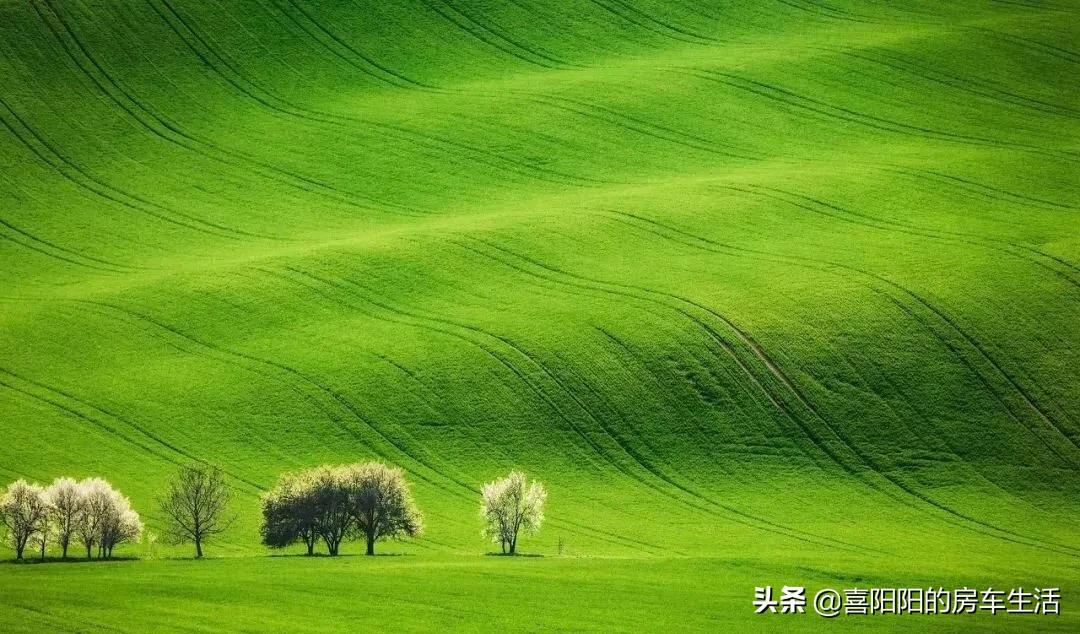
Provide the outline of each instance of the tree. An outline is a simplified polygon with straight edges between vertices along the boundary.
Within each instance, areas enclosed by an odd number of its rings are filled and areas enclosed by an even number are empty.
[[[227,529],[235,518],[225,516],[231,493],[222,471],[217,467],[189,465],[180,468],[165,497],[160,500],[160,505],[167,522],[167,534],[174,543],[194,543],[197,559],[203,556],[202,545],[213,536]]]
[[[374,545],[377,540],[407,536],[418,536],[422,531],[422,518],[413,500],[402,470],[377,462],[369,462],[342,468],[341,478],[345,481],[349,497],[349,506],[354,517],[357,529],[365,538],[367,555],[374,556]]]
[[[300,541],[305,544],[308,556],[313,555],[315,544],[320,535],[317,519],[318,512],[314,491],[313,479],[307,474],[287,474],[282,475],[277,486],[262,497],[263,523],[261,529],[262,543],[272,548],[283,548]]]
[[[83,512],[75,528],[75,534],[86,550],[88,560],[93,556],[93,547],[100,544],[100,529],[107,515],[112,502],[113,489],[108,482],[100,478],[87,478],[78,483],[79,493],[83,507]]]
[[[310,474],[315,515],[315,527],[325,544],[330,555],[335,556],[339,554],[340,543],[351,535],[355,520],[355,515],[349,505],[349,492],[341,467],[331,467],[325,466],[314,469]]]
[[[118,544],[137,541],[142,530],[142,523],[138,514],[131,507],[130,500],[112,487],[108,482],[100,478],[89,478],[79,482],[77,486],[82,508],[74,527],[74,536],[85,546],[88,559],[92,558],[95,544],[97,548],[98,558],[111,558],[114,549]]]
[[[16,552],[16,559],[22,559],[26,545],[35,534],[41,531],[45,539],[46,522],[48,506],[44,490],[39,486],[20,479],[9,484],[5,492],[0,498],[0,522],[6,527],[12,544]]]
[[[61,548],[63,558],[67,558],[69,545],[83,519],[85,512],[85,501],[82,496],[78,483],[70,478],[57,478],[46,490],[49,520],[55,536],[56,541]]]
[[[519,471],[512,471],[507,477],[485,484],[482,491],[481,515],[486,523],[482,533],[500,545],[503,553],[515,554],[519,533],[523,530],[528,534],[535,534],[539,529],[544,519],[543,508],[548,493],[540,482],[528,483],[525,474]]]
[[[363,536],[367,545],[367,554],[374,554],[374,543],[381,539],[418,535],[422,528],[421,516],[412,499],[402,471],[379,463],[372,462],[337,467],[323,466],[300,473],[283,475],[277,486],[263,497],[262,543],[274,548],[281,548],[302,541],[311,556],[316,541],[322,539],[330,556],[339,554],[341,544],[350,538]]]
[[[41,521],[37,529],[33,534],[30,541],[36,548],[39,553],[39,559],[44,560],[48,544],[55,536],[55,527],[52,525],[46,500],[46,509]]]
[[[106,558],[112,557],[114,547],[120,543],[137,541],[142,531],[142,523],[138,514],[131,508],[129,500],[113,489],[106,505],[99,524],[99,556]]]

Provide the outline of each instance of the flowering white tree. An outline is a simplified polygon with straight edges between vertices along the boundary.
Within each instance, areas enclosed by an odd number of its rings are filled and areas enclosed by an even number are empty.
[[[485,522],[483,534],[500,544],[503,553],[515,554],[519,534],[522,530],[528,534],[535,534],[539,530],[544,518],[543,508],[548,493],[540,482],[529,483],[524,473],[514,470],[507,477],[485,484],[482,490],[481,514]]]
[[[79,492],[84,509],[80,521],[76,524],[75,534],[86,550],[88,560],[92,557],[94,545],[98,545],[100,555],[100,538],[101,528],[111,503],[112,488],[107,481],[100,478],[89,478],[78,482]]]
[[[17,559],[22,559],[26,545],[36,533],[47,530],[47,512],[48,506],[44,490],[39,486],[20,479],[9,484],[0,499],[0,521],[7,529]]]
[[[53,533],[55,540],[61,548],[63,558],[67,558],[69,545],[83,519],[85,512],[85,502],[78,483],[72,478],[61,477],[56,479],[45,491],[48,507],[49,524]]]
[[[138,541],[143,527],[140,517],[131,507],[129,499],[122,495],[118,491],[112,490],[99,527],[99,556],[111,558],[115,546],[121,543]]]
[[[75,526],[75,534],[86,549],[88,559],[92,557],[94,547],[96,544],[99,559],[111,557],[114,547],[120,543],[137,541],[143,528],[139,515],[131,507],[129,499],[116,490],[106,481],[100,478],[90,478],[77,483],[84,510]]]
[[[30,543],[39,554],[40,559],[44,560],[48,544],[56,538],[55,528],[52,524],[48,508],[46,508],[46,512],[38,528],[33,534],[30,539]]]

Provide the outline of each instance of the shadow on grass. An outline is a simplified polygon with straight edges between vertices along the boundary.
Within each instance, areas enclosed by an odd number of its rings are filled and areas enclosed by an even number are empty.
[[[92,559],[73,557],[64,558],[58,557],[47,557],[44,559],[39,558],[9,559],[0,560],[0,565],[51,565],[53,564],[64,565],[92,564],[114,562],[137,561],[141,558],[133,556],[116,556],[111,558],[105,559],[94,558]]]
[[[522,558],[545,558],[545,555],[537,553],[515,553],[487,552],[484,556],[491,557]]]
[[[377,553],[373,555],[367,555],[363,553],[343,553],[333,556],[326,553],[314,553],[310,555],[303,553],[277,553],[277,554],[266,555],[271,558],[289,558],[312,559],[332,559],[355,558],[377,558],[400,557],[415,557],[414,553]]]

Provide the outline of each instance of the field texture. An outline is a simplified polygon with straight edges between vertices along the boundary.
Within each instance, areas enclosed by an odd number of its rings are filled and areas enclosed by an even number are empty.
[[[155,500],[179,464],[206,460],[228,471],[239,519],[201,561],[179,561],[187,547],[128,545],[116,551],[139,562],[0,566],[0,631],[323,631],[377,624],[388,630],[943,629],[1080,630],[1080,4],[1069,2],[514,0],[325,1],[279,0],[0,0],[0,481],[103,475],[130,497],[152,531],[162,528]],[[258,544],[259,496],[283,471],[374,458],[405,468],[428,526],[423,539],[381,547],[402,557],[273,558]],[[754,585],[1062,587],[1062,614],[928,617],[753,615]],[[517,466],[549,487],[548,523],[520,549],[543,557],[495,558],[479,533],[478,488]]]

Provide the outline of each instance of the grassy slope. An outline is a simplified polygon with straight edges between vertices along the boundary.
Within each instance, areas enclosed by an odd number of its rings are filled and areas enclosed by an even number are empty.
[[[236,479],[240,520],[213,552],[256,555],[257,496],[282,470],[379,456],[408,468],[430,528],[424,540],[387,549],[423,555],[425,563],[318,563],[348,571],[375,564],[414,591],[417,604],[466,606],[469,595],[435,580],[463,566],[478,590],[496,570],[476,532],[475,488],[512,465],[534,472],[552,489],[549,525],[527,550],[616,559],[522,563],[522,591],[540,597],[579,575],[634,579],[693,620],[746,618],[752,587],[780,571],[777,583],[850,580],[1054,584],[1073,588],[1080,579],[1080,449],[1080,239],[1077,234],[1080,109],[1076,13],[1068,2],[1050,6],[829,3],[535,2],[300,3],[81,2],[0,2],[0,278],[0,430],[0,478],[103,474],[125,491],[154,526],[153,498],[177,463],[196,458],[222,464]],[[178,577],[260,579],[287,566],[290,579],[331,584],[303,561],[259,559],[195,568],[184,562],[0,570],[3,598],[20,607],[68,576],[115,587],[120,597],[153,579],[168,610],[191,599]],[[598,623],[641,623],[617,583],[604,607],[570,592],[568,613],[607,611]],[[681,578],[718,586],[687,594]],[[54,603],[56,625],[74,614]]]

